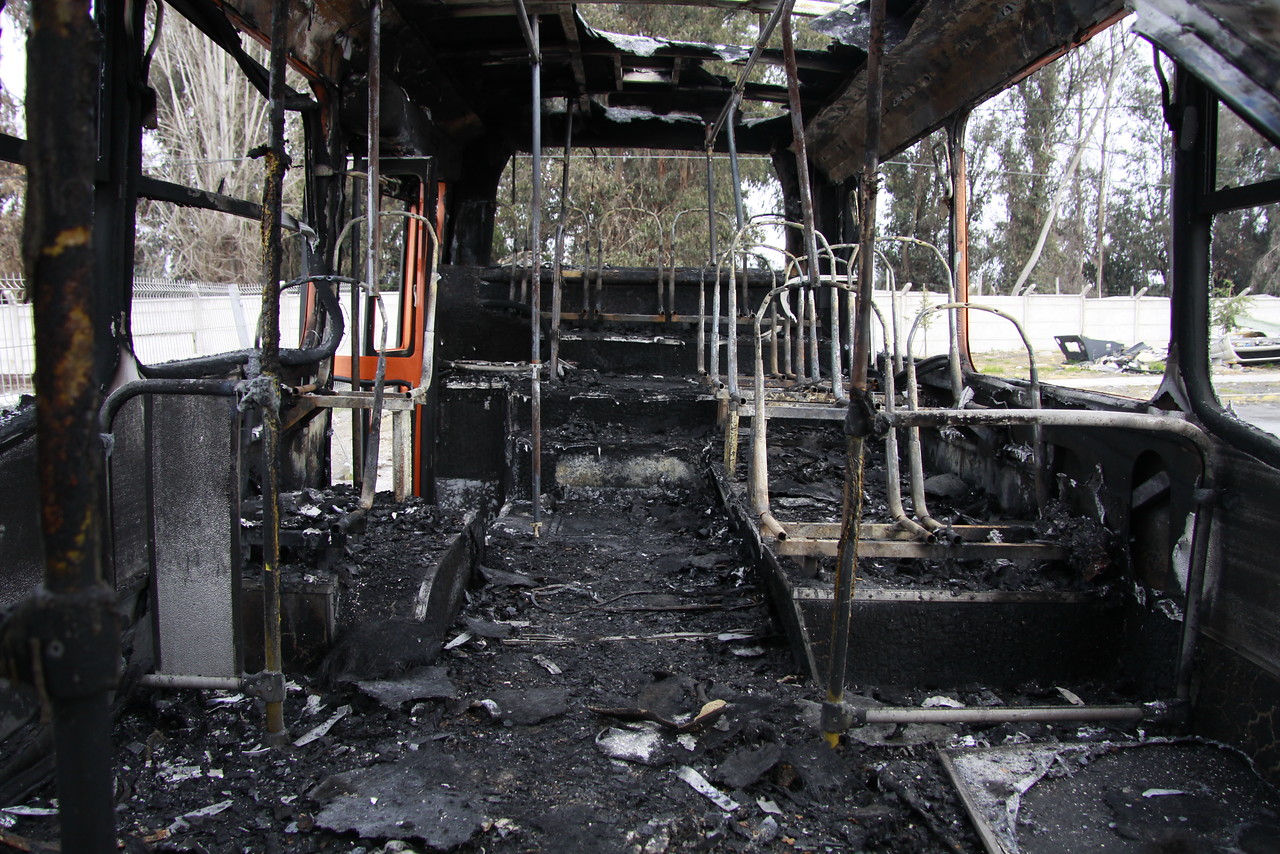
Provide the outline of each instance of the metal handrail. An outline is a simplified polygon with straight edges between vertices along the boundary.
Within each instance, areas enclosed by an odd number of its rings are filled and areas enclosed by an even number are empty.
[[[764,378],[762,335],[762,322],[765,311],[775,302],[775,298],[786,292],[809,288],[811,282],[806,278],[797,278],[771,289],[765,296],[753,315],[753,332],[755,339],[754,392],[752,434],[752,451],[749,475],[749,503],[760,524],[761,531],[779,539],[786,539],[785,529],[772,514],[769,506],[767,464],[767,406]],[[872,309],[881,326],[883,340],[887,351],[889,338],[883,315],[873,303]],[[856,290],[851,283],[837,282],[832,286],[853,294]]]
[[[1033,347],[1021,324],[1012,316],[989,306],[954,302],[941,305],[927,307],[918,313],[906,341],[906,359],[909,409],[919,410],[918,389],[916,379],[916,368],[913,350],[916,332],[920,329],[926,317],[939,311],[955,312],[968,309],[994,314],[1012,323],[1022,340],[1028,356],[1030,384],[1030,401],[1032,411],[1041,409],[1040,385]],[[929,515],[924,497],[922,457],[918,427],[912,427],[909,434],[912,498],[915,511],[924,525],[935,532],[947,528]],[[1042,512],[1048,500],[1048,489],[1043,470],[1044,458],[1042,431],[1038,425],[1033,425],[1033,460],[1037,506]],[[964,403],[963,398],[957,398],[956,411],[962,410]],[[886,406],[889,412],[894,412],[891,400]]]

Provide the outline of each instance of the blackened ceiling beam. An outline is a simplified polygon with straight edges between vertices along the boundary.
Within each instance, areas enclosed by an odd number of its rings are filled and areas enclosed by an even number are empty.
[[[628,53],[594,39],[585,44],[575,41],[564,46],[566,55],[580,62],[582,57],[621,57],[629,67],[668,67],[687,60],[718,61],[738,63],[749,53],[749,49],[723,45],[677,42],[669,43],[646,54]],[[844,56],[828,51],[797,51],[797,64],[800,69],[839,74],[847,74],[861,67],[866,56],[857,48],[844,48]],[[528,53],[522,50],[502,47],[486,49],[454,50],[444,47],[440,53],[441,58],[462,62],[504,63],[518,60]],[[763,64],[781,67],[783,63],[780,50],[766,49],[758,61]],[[543,51],[549,56],[556,52],[556,47],[546,44]]]
[[[2,133],[0,133],[0,161],[18,164],[23,164],[23,149],[25,145],[25,140],[21,138]]]
[[[1125,15],[1122,0],[1003,0],[997,4],[982,0],[930,0],[920,10],[906,37],[885,56],[881,159],[889,156],[943,125],[949,117],[971,108]],[[851,176],[861,166],[866,106],[865,80],[860,73],[805,127],[811,156],[830,180],[839,182]]]
[[[570,62],[573,72],[575,83],[581,93],[585,93],[586,85],[586,77],[583,63],[581,41],[579,34],[577,17],[572,7],[567,6],[561,8],[558,15],[570,55]]]
[[[649,149],[700,152],[705,152],[705,124],[698,118],[648,115],[640,111],[608,109],[594,102],[590,111],[578,114],[573,133],[574,149],[603,148]],[[739,126],[736,131],[736,142],[740,154],[767,154],[790,143],[790,127],[788,118],[784,116],[773,119],[752,121]],[[558,147],[563,145],[563,114],[543,111],[544,146]],[[727,153],[727,142],[722,133],[715,150],[721,153]],[[527,142],[520,140],[516,150],[527,151]]]
[[[1191,2],[1187,0],[1131,0],[1138,15],[1134,30],[1149,39],[1181,64],[1189,68],[1258,131],[1280,145],[1280,28],[1280,3]]]
[[[424,5],[434,8],[438,14],[460,17],[502,15],[509,13],[511,0],[426,0],[414,0]],[[628,4],[688,6],[740,11],[746,13],[766,14],[772,12],[776,4],[773,0],[620,0],[620,2]],[[835,0],[797,0],[793,13],[805,17],[817,17],[839,9],[840,3]],[[619,0],[580,0],[575,3],[534,0],[525,4],[530,14],[558,14],[559,9],[567,5],[586,5],[590,3],[615,3]]]
[[[674,87],[668,82],[656,82],[625,80],[618,94],[628,97],[633,104],[653,104],[655,108],[672,106],[665,99],[676,99],[701,103],[705,101],[714,105],[713,119],[731,90],[725,86],[689,84]],[[785,104],[789,100],[786,86],[748,83],[744,89],[743,100],[759,102]],[[617,103],[616,96],[610,99],[611,104]]]

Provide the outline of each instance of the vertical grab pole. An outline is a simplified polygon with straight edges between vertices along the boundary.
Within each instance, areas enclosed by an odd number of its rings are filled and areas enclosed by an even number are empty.
[[[713,153],[713,144],[709,143],[706,150],[706,172],[708,219],[708,268],[715,268],[717,254],[716,213],[716,196],[714,180]],[[699,326],[697,340],[697,363],[699,371],[707,376],[706,345],[705,282],[699,282]]]
[[[737,229],[739,231],[745,226],[745,216],[744,205],[741,190],[741,181],[739,161],[736,145],[735,124],[734,113],[738,111],[739,96],[735,94],[725,127],[726,131],[730,161],[732,186],[734,198]]]
[[[541,405],[540,370],[541,277],[540,270],[542,186],[541,159],[542,134],[541,117],[541,81],[542,59],[540,53],[540,32],[539,17],[535,15],[530,19],[532,66],[531,72],[532,126],[531,258],[532,301],[531,306],[531,399],[532,441],[532,520],[535,538],[541,534]]]
[[[726,332],[726,371],[729,395],[724,446],[724,464],[727,477],[732,478],[736,468],[739,425],[739,405],[737,344],[738,340],[738,270],[734,256],[745,224],[745,214],[741,189],[741,180],[735,134],[735,116],[738,106],[739,96],[735,93],[732,100],[726,125],[737,226],[734,241],[730,248],[729,268],[730,274],[727,311],[728,325]]]
[[[841,532],[838,549],[826,703],[823,708],[823,728],[828,742],[833,748],[839,741],[841,710],[845,684],[853,587],[856,581],[857,547],[860,534],[863,485],[863,444],[871,430],[874,408],[868,389],[868,366],[870,347],[870,325],[876,220],[875,215],[881,129],[882,65],[886,0],[871,0],[871,27],[867,67],[866,129],[864,148],[864,168],[860,186],[862,218],[859,241],[867,250],[860,253],[860,274],[855,343],[850,376],[850,396],[845,423],[846,443],[846,467]]]
[[[563,152],[563,165],[559,213],[556,236],[554,272],[550,333],[550,381],[555,382],[559,375],[559,352],[563,281],[563,254],[568,207],[573,118],[571,99],[566,98],[566,125]]]
[[[263,251],[262,328],[258,400],[263,416],[263,479],[262,483],[263,525],[264,670],[270,674],[282,674],[281,629],[280,621],[279,458],[280,420],[279,289],[282,258],[281,219],[283,175],[287,167],[284,134],[285,68],[288,15],[287,0],[275,0],[272,7],[269,90],[270,111],[269,124],[270,142],[265,157],[266,172],[264,184],[261,227]],[[265,706],[265,724],[268,735],[277,743],[287,740],[283,720],[283,691],[268,698]]]
[[[29,179],[26,199],[24,261],[35,317],[37,458],[45,584],[7,618],[0,640],[13,642],[0,652],[0,674],[21,678],[36,689],[52,721],[62,851],[115,852],[110,693],[118,682],[119,634],[115,592],[103,580],[101,552],[103,452],[96,433],[101,365],[95,357],[102,325],[95,318],[95,283],[93,197],[97,148],[94,118],[101,83],[99,37],[88,0],[54,0],[32,4],[27,64],[29,140],[25,153]],[[123,4],[107,4],[106,15],[120,15]]]
[[[801,298],[810,299],[816,297],[820,274],[819,259],[803,117],[798,85],[798,73],[790,14],[781,19],[781,32],[788,91],[789,109],[800,194],[803,234],[808,262],[809,295]],[[832,339],[832,371],[833,393],[837,401],[843,398],[842,390],[838,388],[840,378],[837,332]],[[811,318],[812,330],[810,377],[818,377],[816,321],[815,315]],[[833,319],[837,316],[838,291],[832,287],[832,307]]]
[[[363,292],[359,285],[360,276],[360,233],[358,229],[352,234],[350,267],[351,285],[350,320],[348,329],[351,371],[350,381],[351,391],[358,391],[361,385],[360,358],[363,347],[362,321],[363,307]],[[363,464],[366,432],[363,411],[351,410],[352,433],[351,442],[352,486],[358,488],[363,481]],[[361,201],[358,193],[351,192],[351,222],[357,221],[360,215]]]
[[[388,323],[380,293],[379,261],[381,245],[380,178],[381,0],[373,0],[370,4],[370,27],[368,71],[367,152],[365,277],[369,294],[375,300],[381,325],[368,433],[366,440],[359,507],[365,512],[372,508],[375,499],[380,453],[381,424],[384,401]]]

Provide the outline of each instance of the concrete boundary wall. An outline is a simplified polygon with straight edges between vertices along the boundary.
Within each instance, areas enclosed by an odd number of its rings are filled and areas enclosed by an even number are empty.
[[[142,360],[152,363],[229,351],[251,346],[260,304],[260,286],[141,280],[137,284],[132,319],[135,345]],[[1078,335],[1130,345],[1141,342],[1157,348],[1167,347],[1169,336],[1169,299],[1161,297],[1090,297],[1034,293],[1028,296],[978,296],[971,302],[1008,313],[1022,323],[1035,351],[1057,352],[1056,335]],[[34,359],[31,306],[19,301],[21,279],[7,278],[0,280],[0,405],[12,404],[20,393],[30,393]],[[1010,322],[985,312],[970,311],[970,347],[973,352],[1011,351],[1023,348],[1016,331]],[[903,348],[914,318],[923,307],[942,305],[946,297],[939,292],[922,293],[917,290],[898,299],[899,327]],[[916,334],[916,355],[932,355],[947,352],[946,313],[937,311]],[[1260,296],[1250,298],[1245,325],[1252,319],[1259,330],[1280,335],[1280,297]],[[282,344],[296,346],[300,324],[299,293],[295,290],[284,293],[281,306]],[[877,290],[874,300],[892,325],[891,293]],[[388,317],[398,317],[398,294],[384,294]],[[875,347],[883,347],[878,324],[873,323]],[[349,299],[341,302],[346,314]]]
[[[1164,297],[1109,297],[1103,298],[1034,293],[1029,296],[980,296],[972,299],[971,305],[990,307],[1011,315],[1021,323],[1034,349],[1058,351],[1055,335],[1079,335],[1096,339],[1118,341],[1126,347],[1141,342],[1156,348],[1168,347],[1170,332],[1169,299]],[[987,312],[971,311],[969,315],[970,349],[975,352],[1020,350],[1023,345],[1013,324]],[[947,347],[945,312],[934,312],[928,325],[916,332],[914,351],[918,355],[931,355],[945,352]],[[1250,321],[1259,321],[1258,330],[1280,332],[1280,297],[1260,296],[1251,298],[1243,323],[1247,328]],[[904,349],[912,321],[924,305],[944,305],[946,297],[940,293],[921,294],[918,290],[899,299],[901,338]],[[888,291],[876,291],[875,301],[889,322],[891,298]],[[878,347],[881,340],[877,330],[874,339]]]

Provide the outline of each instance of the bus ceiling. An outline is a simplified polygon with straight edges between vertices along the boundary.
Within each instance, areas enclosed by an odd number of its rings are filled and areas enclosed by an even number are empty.
[[[1200,77],[1269,139],[1280,143],[1280,37],[1280,8],[1274,3],[1242,3],[1219,0],[1004,0],[888,0],[881,155],[891,156],[1136,10],[1136,30]],[[699,150],[734,89],[733,71],[720,73],[726,62],[741,66],[753,46],[707,44],[601,31],[590,26],[588,4],[525,2],[522,8],[539,17],[543,111],[574,107],[574,144]],[[433,128],[430,144],[446,169],[452,154],[485,137],[517,150],[528,146],[530,58],[518,0],[394,0],[383,7],[383,84],[405,108]],[[831,0],[795,0],[793,11],[805,28],[825,36],[826,47],[796,52],[808,153],[819,170],[833,183],[849,178],[860,168],[865,120],[868,0],[842,5]],[[354,0],[326,0],[308,5],[290,21],[290,60],[321,88],[353,89],[366,64],[368,4]],[[225,43],[226,20],[261,38],[270,19],[272,0],[176,0],[178,10]],[[742,123],[737,146],[743,153],[764,153],[791,145],[792,131],[786,114]],[[786,106],[786,86],[758,76],[741,90],[742,99]],[[775,5],[757,0],[665,0],[676,5],[696,5],[763,14]],[[563,122],[549,122],[543,144],[557,146]],[[781,50],[765,46],[759,62],[781,67]],[[422,135],[401,136],[411,148],[422,145]]]
[[[1076,0],[1048,3],[1037,0],[888,0],[884,153],[897,151],[1126,15],[1122,0]],[[742,64],[753,46],[707,44],[604,32],[590,27],[587,4],[528,2],[527,12],[539,16],[543,105],[573,103],[582,125],[574,127],[575,144],[700,150],[705,144],[705,128],[722,110],[736,83],[722,63]],[[393,0],[383,10],[384,78],[426,114],[446,143],[461,147],[480,137],[505,137],[521,147],[528,135],[530,60],[515,0]],[[797,51],[800,95],[811,157],[831,181],[848,178],[859,164],[865,90],[868,4],[796,0],[797,28],[822,34],[825,47]],[[320,82],[341,86],[345,75],[364,72],[368,8],[351,0],[324,0],[295,15],[290,27],[290,59]],[[179,0],[178,8],[200,25],[215,2],[234,24],[261,36],[270,18],[271,0]],[[739,150],[765,152],[791,143],[790,121],[784,115],[752,122],[739,133]],[[746,83],[743,100],[786,105],[786,86],[767,76]],[[754,12],[771,12],[773,3],[714,0],[695,4]],[[759,62],[782,67],[782,50],[766,45]],[[551,123],[546,143],[554,146],[558,123]]]

